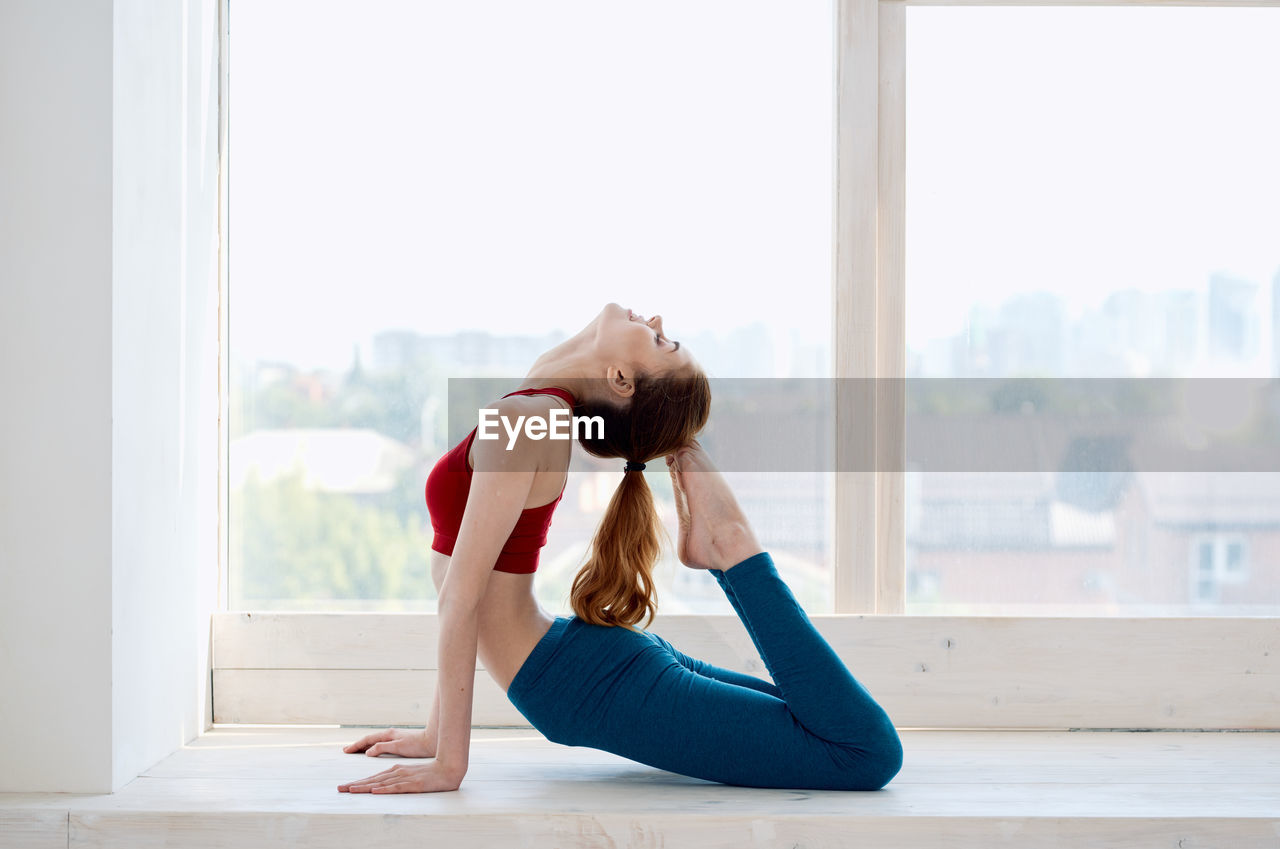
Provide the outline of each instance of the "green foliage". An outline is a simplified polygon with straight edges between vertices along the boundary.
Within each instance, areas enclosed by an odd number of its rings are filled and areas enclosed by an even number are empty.
[[[308,491],[300,475],[263,481],[252,477],[232,494],[229,533],[232,596],[236,605],[302,608],[353,606],[327,603],[343,600],[369,600],[358,608],[394,608],[397,600],[422,610],[437,595],[429,573],[431,532],[424,499],[425,480],[436,457],[420,457],[399,475],[395,488],[382,494],[354,495]],[[422,411],[429,396],[442,393],[444,382],[430,362],[418,362],[394,372],[370,373],[357,362],[340,378],[269,365],[240,368],[233,380],[229,409],[231,439],[260,430],[295,428],[368,428],[420,451],[422,444]],[[445,409],[442,403],[431,426],[439,434]]]
[[[425,403],[432,394],[443,396],[448,383],[430,363],[420,362],[404,369],[371,375],[356,364],[344,377],[326,379],[319,373],[307,374],[290,369],[277,379],[266,381],[256,389],[248,388],[256,381],[252,368],[240,369],[231,387],[230,419],[232,439],[256,430],[290,428],[367,428],[411,446],[423,445],[421,415]],[[436,428],[442,427],[445,403],[441,396],[441,409],[436,418]]]
[[[381,599],[422,600],[435,598],[435,589],[429,574],[430,531],[419,518],[401,516],[354,496],[316,492],[305,489],[300,474],[264,483],[251,475],[234,499],[229,530],[232,563],[239,566],[232,575],[234,597],[250,607],[274,600]]]

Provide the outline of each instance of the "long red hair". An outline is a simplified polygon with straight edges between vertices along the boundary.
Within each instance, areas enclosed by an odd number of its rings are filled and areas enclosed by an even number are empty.
[[[627,471],[609,502],[592,541],[586,561],[574,579],[569,599],[576,617],[593,624],[631,627],[647,616],[646,627],[652,622],[657,606],[652,572],[661,552],[659,534],[666,534],[655,508],[653,495],[642,471]],[[690,444],[709,418],[711,395],[709,379],[700,369],[689,375],[636,375],[630,403],[622,408],[606,402],[584,403],[574,410],[577,416],[600,416],[604,423],[602,439],[579,434],[579,443],[594,456],[646,463],[656,458],[662,458]]]

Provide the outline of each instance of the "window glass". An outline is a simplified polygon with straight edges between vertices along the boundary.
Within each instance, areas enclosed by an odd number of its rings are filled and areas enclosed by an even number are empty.
[[[1226,550],[1226,571],[1230,573],[1238,573],[1243,571],[1244,559],[1244,547],[1242,543],[1236,542],[1227,543]]]
[[[539,354],[580,330],[611,300],[654,316],[716,377],[826,377],[830,369],[832,122],[831,2],[703,3],[477,2],[255,0],[233,5],[230,40],[230,451],[229,583],[231,608],[434,610],[435,589],[428,572],[431,532],[424,497],[426,475],[444,451],[448,379],[504,375],[515,389]],[[830,611],[829,475],[732,472],[731,483],[798,597],[813,613]],[[574,465],[534,585],[545,610],[566,613],[569,587],[621,472],[621,461],[599,469]],[[669,553],[656,569],[661,612],[733,612],[711,575],[683,568]],[[646,472],[674,543],[676,527],[665,466]]]
[[[908,375],[976,386],[979,378],[1189,378],[1198,384],[1231,379],[1280,377],[1280,204],[1280,109],[1280,9],[1175,7],[907,7],[906,332]],[[1264,468],[1250,473],[1141,468],[1123,478],[1049,470],[934,472],[908,468],[906,515],[908,614],[1177,615],[1195,604],[1197,614],[1280,614],[1280,515],[1280,476]],[[1217,553],[1217,541],[1193,548],[1204,529],[1239,531],[1241,543]],[[1242,569],[1245,548],[1260,552],[1244,580],[1221,584],[1221,575]],[[1210,421],[1226,412],[1205,400],[1191,414]],[[1188,575],[1188,551],[1201,570]]]

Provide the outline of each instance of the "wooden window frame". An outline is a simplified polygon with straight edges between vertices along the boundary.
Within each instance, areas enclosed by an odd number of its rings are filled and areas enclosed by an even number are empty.
[[[1061,728],[1280,728],[1267,681],[1280,674],[1280,617],[1061,617],[905,616],[904,473],[836,471],[834,486],[833,613],[810,617],[902,727]],[[905,404],[902,380],[842,380],[905,377],[905,148],[906,5],[1009,5],[1276,6],[1280,0],[1104,0],[960,2],[956,0],[833,0],[835,68],[832,330],[836,399],[837,469],[864,468],[863,457],[900,470]],[[220,376],[221,411],[219,504],[220,612],[214,615],[214,722],[336,722],[348,724],[422,724],[434,683],[436,617],[432,614],[259,613],[227,610],[227,351],[222,345]],[[659,616],[653,627],[690,653],[724,666],[764,676],[763,666],[735,615]],[[227,0],[220,0],[221,40],[220,219],[220,338],[227,340]],[[526,725],[487,676],[477,676],[476,725]]]

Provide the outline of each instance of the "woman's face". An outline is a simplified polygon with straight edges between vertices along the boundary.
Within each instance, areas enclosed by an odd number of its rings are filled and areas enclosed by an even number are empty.
[[[668,339],[663,330],[661,316],[646,317],[616,303],[608,303],[597,317],[596,348],[605,365],[617,367],[626,376],[636,371],[652,374],[687,371],[694,363],[691,354],[676,341]]]

